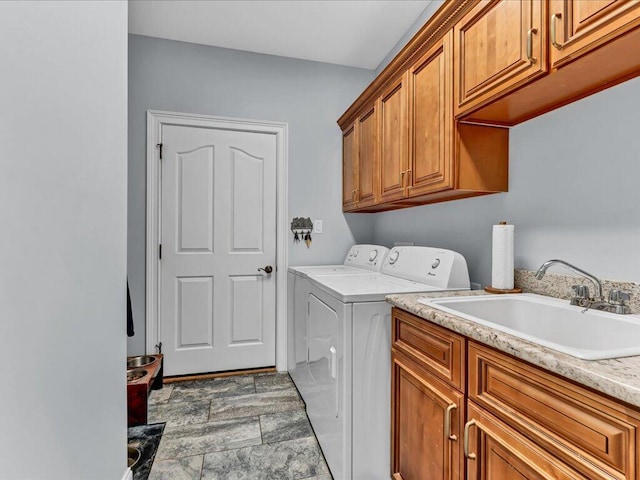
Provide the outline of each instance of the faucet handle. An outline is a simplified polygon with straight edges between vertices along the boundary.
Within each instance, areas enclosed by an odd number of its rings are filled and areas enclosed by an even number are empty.
[[[581,299],[590,298],[590,294],[589,287],[586,285],[574,285],[573,284],[572,289],[574,292],[574,298],[579,299]]]
[[[630,294],[627,292],[619,290],[611,290],[609,293],[609,303],[613,305],[624,305],[626,301],[630,301]]]

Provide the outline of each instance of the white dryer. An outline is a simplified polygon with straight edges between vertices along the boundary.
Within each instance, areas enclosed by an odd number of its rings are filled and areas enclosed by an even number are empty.
[[[347,275],[319,275],[307,277],[308,291],[304,305],[295,305],[295,323],[306,323],[305,337],[296,338],[296,348],[305,360],[297,363],[290,373],[306,404],[307,412],[334,479],[339,480],[365,480],[388,479],[390,474],[390,396],[391,306],[384,301],[388,294],[452,290],[468,290],[470,286],[466,261],[460,254],[449,250],[426,247],[393,247],[383,262],[381,271]],[[294,302],[302,302],[298,296]]]
[[[310,276],[325,275],[361,274],[368,271],[379,272],[383,262],[390,250],[386,247],[377,245],[359,244],[351,247],[343,263],[339,265],[325,265],[303,266],[289,267],[288,272],[306,278]]]

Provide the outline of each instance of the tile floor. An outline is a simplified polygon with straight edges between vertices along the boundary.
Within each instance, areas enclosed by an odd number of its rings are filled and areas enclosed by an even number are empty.
[[[289,374],[269,374],[247,375],[207,380],[183,382],[165,385],[161,390],[152,391],[149,400],[149,423],[167,422],[148,480],[328,480],[332,479],[306,415],[303,404]]]

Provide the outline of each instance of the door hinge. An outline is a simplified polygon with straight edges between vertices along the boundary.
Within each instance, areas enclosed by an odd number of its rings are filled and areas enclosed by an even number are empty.
[[[156,145],[159,149],[159,157],[161,161],[163,157],[163,145],[164,144],[160,143]]]
[[[159,254],[159,258],[161,261],[162,257],[162,244],[159,244],[159,249],[158,247]]]

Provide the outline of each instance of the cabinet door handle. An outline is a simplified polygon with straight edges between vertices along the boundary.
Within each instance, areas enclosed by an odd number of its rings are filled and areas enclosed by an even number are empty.
[[[407,186],[409,186],[411,185],[412,171],[413,170],[409,169],[406,171],[407,175],[406,177],[407,181]]]
[[[550,22],[550,26],[551,42],[554,47],[560,51],[563,47],[561,44],[557,43],[557,36],[556,27],[557,19],[563,18],[561,17],[563,16],[559,13],[555,14],[552,14]]]
[[[400,172],[400,178],[401,188],[404,188],[404,177],[406,172],[405,171],[401,171],[403,172]]]
[[[469,430],[471,426],[476,425],[476,420],[469,420],[465,425],[464,429],[463,448],[465,458],[472,460],[474,460],[477,458],[475,453],[469,453]]]
[[[533,52],[532,35],[537,33],[539,29],[535,28],[533,28],[528,30],[527,35],[527,57],[531,64],[535,64],[537,60],[537,59],[533,57]]]
[[[451,412],[457,408],[457,404],[450,404],[447,408],[445,414],[445,421],[444,425],[445,435],[448,439],[456,442],[458,438],[456,434],[452,435],[451,432]]]

